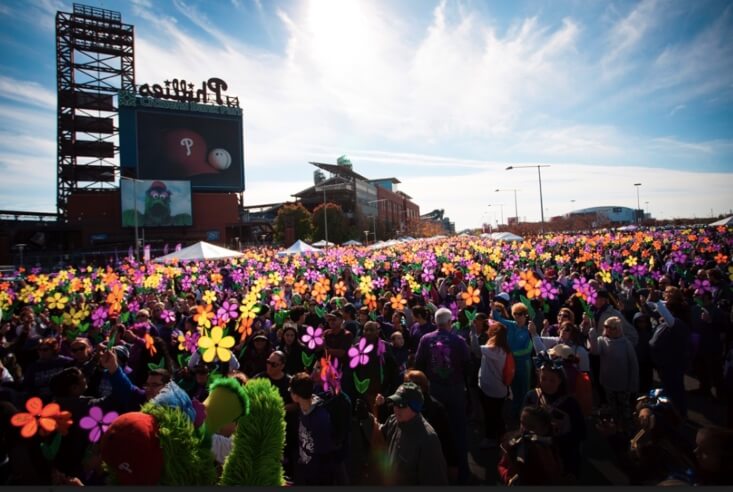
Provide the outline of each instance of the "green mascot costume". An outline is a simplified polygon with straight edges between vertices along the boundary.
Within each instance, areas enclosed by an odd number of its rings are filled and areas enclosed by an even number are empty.
[[[284,406],[277,389],[266,379],[255,379],[242,386],[236,379],[220,378],[211,384],[209,396],[204,403],[205,413],[202,424],[196,428],[195,422],[202,420],[187,394],[173,382],[169,383],[158,396],[143,406],[140,411],[123,414],[114,421],[102,438],[101,453],[112,483],[123,485],[213,485],[217,483],[215,462],[211,449],[211,435],[230,422],[238,422],[237,430],[233,438],[232,449],[224,465],[221,481],[223,485],[254,485],[279,486],[284,484],[281,461],[285,437]]]

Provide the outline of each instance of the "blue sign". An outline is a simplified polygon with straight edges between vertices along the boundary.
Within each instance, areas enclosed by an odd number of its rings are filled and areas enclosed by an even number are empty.
[[[95,234],[92,234],[90,237],[91,241],[103,241],[108,239],[108,234],[106,233],[99,233]]]
[[[220,231],[218,230],[209,230],[211,231],[207,231],[207,241],[219,241],[220,239]]]

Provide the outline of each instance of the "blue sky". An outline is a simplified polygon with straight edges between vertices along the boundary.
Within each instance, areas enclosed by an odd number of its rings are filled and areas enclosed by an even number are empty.
[[[519,217],[538,221],[540,213],[537,173],[532,169],[505,170],[506,165],[550,164],[541,174],[546,217],[597,205],[635,206],[638,181],[641,206],[657,217],[702,216],[728,212],[733,206],[733,3],[722,1],[480,1],[374,0],[296,1],[236,0],[110,1],[88,1],[89,5],[120,11],[124,22],[136,25],[136,80],[153,83],[174,77],[198,81],[217,75],[229,83],[229,94],[239,96],[245,119],[246,205],[285,200],[312,182],[312,161],[334,162],[339,155],[348,154],[357,172],[372,178],[395,176],[402,180],[401,189],[415,198],[423,213],[442,207],[460,229],[496,221],[514,214],[513,194],[494,189],[517,189]],[[72,10],[72,3],[47,0],[0,2],[0,209],[55,210],[55,73],[54,12]]]

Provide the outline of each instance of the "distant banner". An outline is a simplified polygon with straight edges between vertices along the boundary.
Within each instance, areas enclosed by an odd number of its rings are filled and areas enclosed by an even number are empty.
[[[144,248],[144,260],[145,262],[149,262],[151,258],[151,249],[150,245],[145,245]]]
[[[122,227],[155,227],[192,226],[191,188],[190,181],[120,179],[120,188],[122,207]]]

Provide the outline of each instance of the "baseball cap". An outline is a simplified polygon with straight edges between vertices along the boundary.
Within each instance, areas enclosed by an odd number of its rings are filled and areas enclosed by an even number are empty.
[[[395,393],[387,398],[387,399],[391,401],[397,406],[401,408],[409,407],[416,412],[420,412],[423,406],[424,400],[422,392],[416,384],[408,382],[399,386]]]
[[[164,464],[163,455],[158,435],[159,430],[156,419],[151,415],[140,412],[131,412],[120,415],[112,424],[102,438],[101,447],[102,459],[114,472],[120,485],[157,485],[160,481]]]
[[[339,310],[333,310],[327,314],[327,317],[330,317],[343,318],[343,313]]]
[[[504,300],[502,301],[508,302],[510,301],[510,297],[508,293],[504,292],[501,292],[495,296],[498,299]]]

